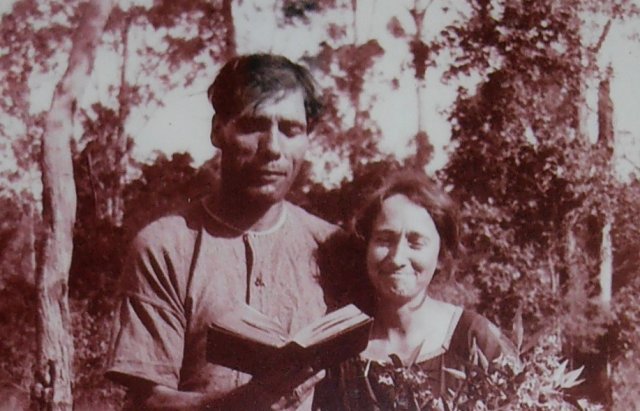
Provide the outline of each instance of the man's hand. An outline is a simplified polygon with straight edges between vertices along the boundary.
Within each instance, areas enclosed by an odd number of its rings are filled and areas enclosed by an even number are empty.
[[[222,397],[205,400],[203,409],[210,410],[268,410],[277,411],[297,409],[311,394],[315,385],[325,377],[325,370],[316,371],[309,367],[301,369],[293,370],[274,370],[267,374],[255,377],[247,384],[242,386]]]
[[[289,392],[283,395],[276,403],[271,406],[271,411],[279,411],[291,409],[296,409],[312,394],[314,386],[322,380],[327,373],[323,370],[309,376],[313,371],[309,369],[303,370],[291,380],[294,383],[306,378],[297,386],[289,389]]]
[[[157,384],[141,381],[138,385],[129,385],[129,391],[136,409],[153,410],[169,410],[173,411],[182,410],[271,410],[278,411],[296,409],[312,394],[313,388],[325,375],[324,370],[317,372],[309,367],[301,370],[286,372],[275,372],[253,379],[247,384],[236,389],[225,395],[180,391]]]

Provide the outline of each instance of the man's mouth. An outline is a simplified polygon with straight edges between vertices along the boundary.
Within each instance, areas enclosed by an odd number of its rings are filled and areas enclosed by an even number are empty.
[[[262,169],[258,171],[258,174],[265,175],[286,175],[286,171],[278,169]]]
[[[255,180],[259,182],[268,182],[278,180],[287,176],[286,171],[274,169],[262,169],[255,171],[254,176]]]
[[[402,278],[411,276],[411,273],[398,271],[392,271],[394,272],[389,272],[384,274],[385,277],[396,278]]]

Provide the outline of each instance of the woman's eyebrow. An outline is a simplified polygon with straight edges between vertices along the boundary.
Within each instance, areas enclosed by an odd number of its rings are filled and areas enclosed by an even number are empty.
[[[427,234],[416,231],[411,231],[407,233],[407,237],[411,239],[428,239],[430,238]]]

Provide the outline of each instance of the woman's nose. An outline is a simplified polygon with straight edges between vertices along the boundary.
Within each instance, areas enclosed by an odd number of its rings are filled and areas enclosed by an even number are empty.
[[[403,267],[406,263],[407,259],[407,255],[408,245],[405,239],[401,237],[391,248],[389,252],[389,260],[397,267]]]

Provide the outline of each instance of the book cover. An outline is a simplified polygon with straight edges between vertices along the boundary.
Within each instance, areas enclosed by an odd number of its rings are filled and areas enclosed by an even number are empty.
[[[331,366],[359,353],[366,348],[372,319],[353,305],[347,305],[322,317],[303,328],[293,335],[289,335],[279,323],[247,305],[242,305],[217,319],[209,326],[207,338],[207,357],[208,361],[255,375],[262,374],[276,367],[280,369],[294,369],[309,366],[318,370]]]

